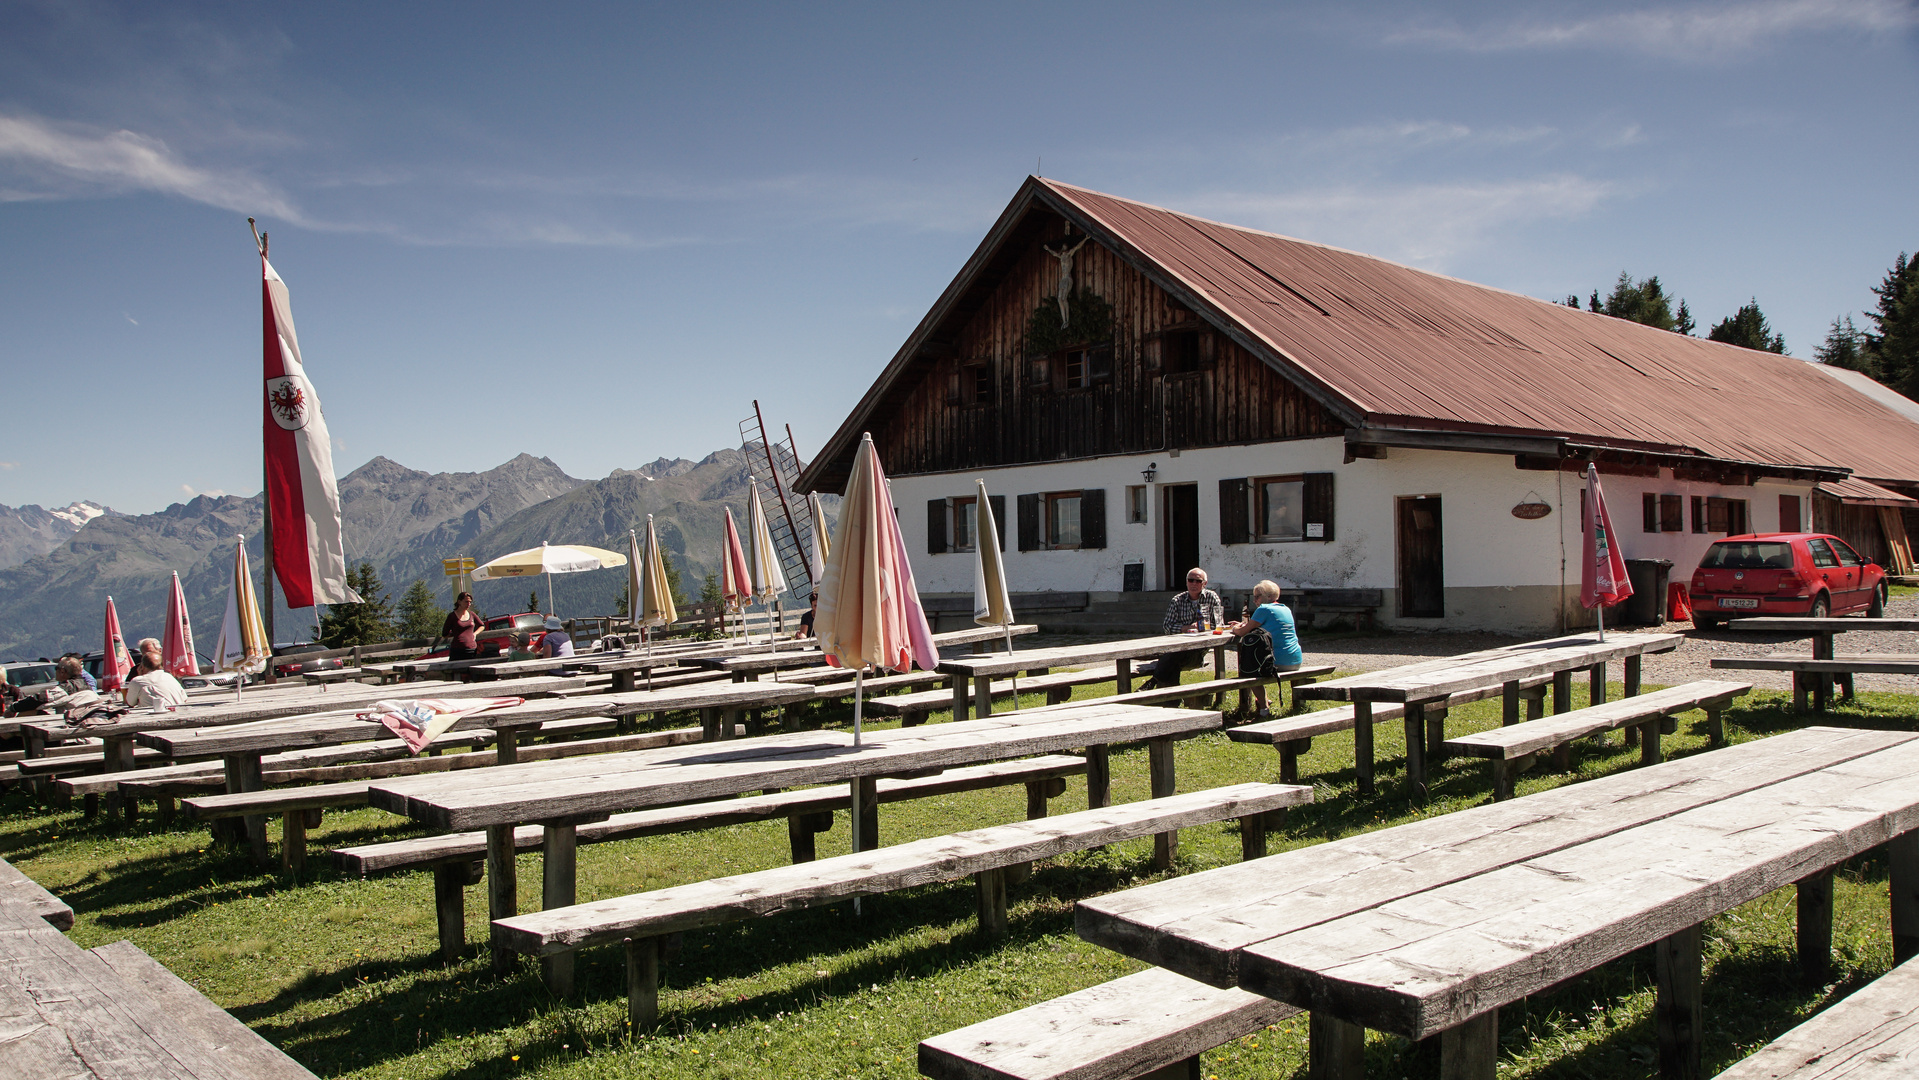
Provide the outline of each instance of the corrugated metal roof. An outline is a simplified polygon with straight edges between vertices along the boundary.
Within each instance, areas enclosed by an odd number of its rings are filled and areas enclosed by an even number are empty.
[[[1919,482],[1919,424],[1800,360],[1680,335],[1306,241],[1219,223],[1049,180],[1038,180],[1051,193],[1130,246],[1377,423],[1552,434],[1586,440],[1688,450],[1711,457],[1768,464],[1845,468],[1876,479]]]
[[[1919,508],[1919,501],[1901,494],[1853,477],[1849,477],[1841,480],[1823,481],[1817,484],[1815,489],[1850,504],[1902,508]]]

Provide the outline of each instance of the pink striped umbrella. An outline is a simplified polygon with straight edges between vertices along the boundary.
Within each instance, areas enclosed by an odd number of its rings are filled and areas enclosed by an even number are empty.
[[[743,546],[730,507],[726,507],[722,558],[721,587],[722,598],[727,609],[743,615],[752,593],[751,577]]]
[[[101,677],[97,681],[101,690],[123,689],[131,670],[132,664],[124,639],[113,598],[109,595],[106,602],[104,622],[104,657]]]
[[[164,669],[178,678],[199,674],[189,615],[178,573],[173,572],[166,621],[162,642],[162,656]]]
[[[1581,605],[1598,611],[1600,640],[1604,640],[1603,610],[1605,606],[1618,604],[1632,595],[1633,589],[1612,526],[1595,465],[1588,464],[1587,487],[1581,568]]]

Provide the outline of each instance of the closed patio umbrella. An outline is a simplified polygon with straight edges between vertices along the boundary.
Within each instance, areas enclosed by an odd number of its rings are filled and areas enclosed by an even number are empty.
[[[826,517],[818,492],[812,492],[808,497],[811,519],[811,549],[808,554],[808,568],[813,590],[818,592],[824,577],[824,563],[831,549],[831,545]]]
[[[1014,652],[1010,628],[1015,620],[999,542],[996,523],[983,479],[976,481],[975,574],[975,608],[973,617],[976,624],[1003,628],[1009,656]],[[1018,709],[1017,671],[1012,675],[1014,691],[1013,708]]]
[[[102,676],[96,681],[101,690],[124,689],[132,666],[113,599],[109,594],[106,601],[104,620],[104,656]]]
[[[1604,640],[1603,610],[1605,606],[1619,603],[1632,595],[1633,589],[1612,528],[1595,464],[1588,463],[1587,490],[1581,564],[1581,605],[1596,610],[1600,641]]]
[[[578,544],[550,544],[543,542],[540,547],[518,551],[498,557],[475,569],[470,577],[474,580],[483,580],[546,575],[549,597],[548,615],[555,615],[551,577],[555,573],[583,572],[627,565],[628,557],[609,550]]]
[[[725,512],[722,559],[721,594],[725,609],[742,615],[741,625],[743,630],[745,608],[751,597],[751,578],[745,554],[730,506],[724,508]]]
[[[639,566],[632,594],[632,611],[635,625],[644,628],[650,653],[650,628],[670,625],[677,620],[678,615],[666,574],[664,556],[660,547],[652,514],[648,515],[646,545],[638,560]],[[648,671],[649,688],[651,671]]]
[[[173,572],[165,627],[162,638],[163,668],[178,678],[199,674],[189,615],[178,573]]]
[[[770,526],[761,501],[758,487],[755,481],[750,488],[748,511],[747,557],[750,591],[753,599],[770,608],[775,608],[788,587],[777,551],[772,540]],[[770,618],[768,628],[770,644],[777,645]]]
[[[242,536],[237,546],[227,602],[221,629],[213,654],[215,670],[234,673],[237,699],[246,675],[264,671],[271,655],[250,573]]]

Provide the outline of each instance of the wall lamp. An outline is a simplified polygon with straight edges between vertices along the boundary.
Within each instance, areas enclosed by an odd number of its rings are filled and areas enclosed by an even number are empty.
[[[1147,484],[1151,484],[1155,481],[1157,474],[1156,462],[1152,462],[1140,473]]]

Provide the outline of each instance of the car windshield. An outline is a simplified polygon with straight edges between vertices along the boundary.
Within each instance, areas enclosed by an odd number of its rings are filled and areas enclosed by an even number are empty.
[[[529,629],[543,629],[545,616],[535,613],[517,615],[515,622],[515,628],[524,630]]]
[[[7,668],[5,673],[8,682],[17,687],[29,686],[56,682],[55,666],[51,664],[25,664]]]
[[[1793,563],[1790,543],[1740,541],[1715,543],[1708,550],[1699,565],[1701,569],[1792,569]]]

